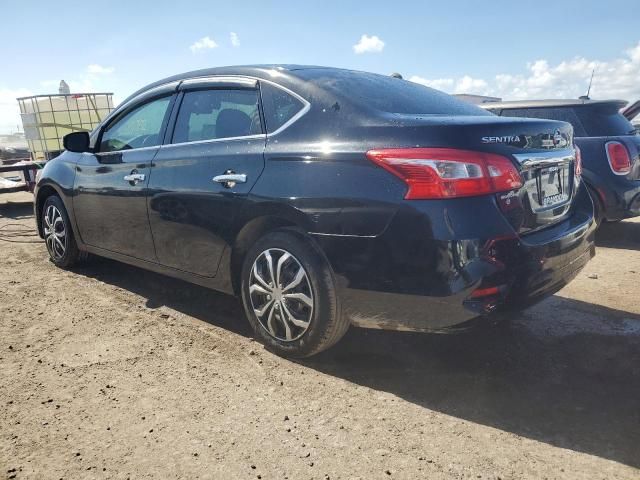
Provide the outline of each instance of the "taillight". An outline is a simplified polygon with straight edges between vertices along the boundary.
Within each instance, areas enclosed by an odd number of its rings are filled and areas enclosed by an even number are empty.
[[[608,161],[613,172],[618,175],[625,175],[629,173],[631,169],[631,159],[627,148],[622,144],[616,141],[612,141],[605,144]]]
[[[470,295],[470,298],[480,298],[492,296],[500,294],[500,290],[499,287],[493,286],[495,287],[479,288],[475,289]]]
[[[580,148],[576,145],[574,146],[575,152],[575,165],[574,172],[575,176],[581,176],[582,172],[582,163],[581,152]]]
[[[368,151],[366,155],[370,160],[384,168],[404,181],[408,187],[405,199],[432,199],[475,196],[507,191],[522,187],[523,182],[515,166],[508,158],[495,154],[446,148],[395,148]]]

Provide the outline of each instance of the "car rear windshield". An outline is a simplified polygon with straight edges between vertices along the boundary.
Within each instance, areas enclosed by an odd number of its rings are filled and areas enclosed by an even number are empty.
[[[634,127],[619,111],[620,104],[615,103],[605,104],[532,108],[503,109],[500,113],[502,116],[515,117],[543,118],[570,122],[573,126],[576,137],[620,136],[634,134]]]
[[[388,76],[344,70],[307,69],[299,72],[301,76],[327,90],[335,95],[364,108],[372,109],[383,112],[400,114],[461,115],[485,116],[490,114],[482,109],[444,93],[416,83]]]

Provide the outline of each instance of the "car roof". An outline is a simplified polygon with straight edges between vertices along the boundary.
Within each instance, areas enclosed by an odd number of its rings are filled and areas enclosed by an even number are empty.
[[[241,76],[248,76],[278,82],[279,78],[287,77],[288,83],[297,80],[300,82],[306,82],[309,78],[308,74],[304,80],[296,76],[293,72],[304,70],[316,70],[319,76],[327,71],[348,71],[350,70],[330,67],[310,65],[288,64],[256,64],[252,65],[227,66],[202,69],[186,72],[167,77],[147,85],[128,96],[122,103],[123,104],[148,90],[161,85],[173,82],[199,77],[203,77],[220,75]]]
[[[624,107],[628,102],[624,100],[611,99],[607,100],[574,99],[549,99],[545,100],[530,100],[514,101],[486,102],[478,106],[487,109],[508,109],[539,108],[562,107],[608,105],[615,105],[618,109]]]

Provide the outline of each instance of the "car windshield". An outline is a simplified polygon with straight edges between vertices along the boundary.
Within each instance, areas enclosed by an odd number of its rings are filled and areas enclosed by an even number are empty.
[[[361,107],[388,113],[424,115],[462,115],[485,116],[492,114],[480,108],[439,91],[417,83],[388,76],[345,70],[306,69],[299,72],[300,76],[342,98]]]

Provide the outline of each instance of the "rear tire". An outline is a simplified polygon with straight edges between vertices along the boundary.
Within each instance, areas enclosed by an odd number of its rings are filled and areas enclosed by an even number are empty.
[[[57,266],[63,268],[69,268],[87,258],[87,253],[79,250],[77,246],[67,211],[61,199],[56,195],[51,195],[45,200],[41,214],[42,229],[45,241],[51,262]]]
[[[268,349],[281,356],[302,358],[316,354],[330,347],[343,337],[349,326],[349,320],[342,314],[332,271],[325,258],[313,244],[296,232],[281,230],[264,235],[248,252],[243,262],[241,289],[246,315],[257,337]]]

